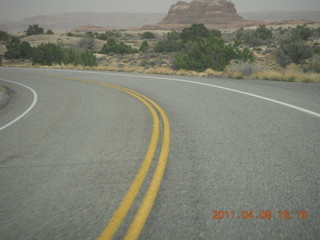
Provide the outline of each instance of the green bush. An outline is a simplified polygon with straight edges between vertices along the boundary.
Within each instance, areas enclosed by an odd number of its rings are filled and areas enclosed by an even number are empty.
[[[299,40],[293,37],[293,38],[283,40],[280,42],[280,46],[276,54],[277,60],[279,64],[281,67],[285,67],[289,64],[291,63],[300,64],[304,63],[306,59],[312,57],[312,49],[305,44],[302,40]]]
[[[183,47],[184,45],[182,41],[181,40],[181,35],[180,33],[175,31],[170,31],[172,32],[167,33],[166,38],[165,40],[159,41],[156,45],[154,49],[155,52],[176,52],[180,51]]]
[[[38,24],[33,24],[35,25],[30,25],[27,30],[26,33],[27,36],[36,35],[44,34],[44,29],[39,26]]]
[[[10,37],[10,36],[7,32],[1,31],[0,32],[0,40],[1,42],[5,42],[9,41]]]
[[[101,40],[105,40],[104,41],[108,39],[109,38],[107,34],[105,33],[100,33],[102,34],[97,33],[95,34],[97,38],[97,39]]]
[[[90,38],[95,38],[95,34],[90,31],[91,32],[86,32],[85,35],[85,37]]]
[[[145,32],[141,35],[142,39],[156,39],[156,37],[154,33],[150,32]]]
[[[220,71],[224,69],[226,65],[228,65],[232,59],[238,59],[244,61],[253,61],[253,56],[247,47],[242,50],[236,45],[227,45],[223,39],[220,31],[216,30],[209,30],[202,24],[193,24],[191,27],[183,29],[181,35],[181,41],[179,45],[181,50],[176,54],[173,66],[178,69],[183,69],[199,71],[203,71],[209,68]],[[159,43],[156,47],[156,50],[166,43],[172,43],[168,40]],[[176,44],[179,41],[172,41]]]
[[[169,40],[180,40],[181,38],[181,36],[179,32],[172,30],[174,31],[172,31],[168,33],[167,34],[166,39]]]
[[[209,36],[209,31],[205,26],[204,24],[194,24],[190,27],[186,28],[182,30],[181,35],[181,40],[184,42],[197,40],[195,39],[199,38],[208,38]]]
[[[144,52],[146,52],[148,50],[149,46],[148,42],[147,41],[143,41],[139,49],[139,51]]]
[[[320,73],[320,55],[315,55],[312,60],[308,65],[308,70],[311,72]]]
[[[32,54],[32,49],[29,43],[25,42],[23,42],[21,43],[20,39],[16,37],[11,37],[10,41],[6,44],[7,51],[5,53],[5,58],[10,59],[31,58]]]
[[[79,54],[73,49],[63,49],[61,46],[50,43],[46,44],[41,44],[39,47],[33,48],[32,54],[33,60],[33,64],[47,65],[51,65],[55,63],[60,65],[61,63],[68,64],[78,65],[80,64],[86,66],[93,66],[97,65],[96,58],[93,53],[87,50]]]
[[[78,55],[74,49],[66,49],[65,51],[64,49],[64,54],[62,62],[65,64],[72,64],[76,66],[77,65],[81,64],[81,60],[79,54]]]
[[[42,44],[38,47],[33,49],[32,53],[33,63],[36,64],[47,65],[51,66],[54,63],[60,64],[63,60],[64,56],[64,52],[62,48],[62,47],[59,46],[51,43],[46,43],[48,44]]]
[[[50,29],[46,31],[47,36],[48,35],[51,35],[55,33]]]
[[[222,33],[218,30],[210,30],[209,33],[210,38],[211,37],[215,37],[222,38]]]
[[[260,25],[255,31],[251,30],[245,30],[242,28],[238,29],[236,32],[236,41],[240,43],[245,44],[252,47],[258,46],[263,44],[265,40],[267,40],[272,38],[272,31],[269,29],[264,25]]]
[[[107,31],[105,32],[108,38],[106,39],[113,38],[120,38],[122,35],[119,31],[113,30],[109,31]]]
[[[176,52],[180,51],[183,47],[184,46],[182,42],[183,41],[177,40],[162,40],[164,41],[159,41],[156,45],[154,49],[155,52]]]
[[[85,66],[90,66],[90,67],[98,65],[97,64],[95,55],[91,52],[87,50],[87,51],[81,53],[80,56],[80,63]]]
[[[305,41],[309,39],[312,36],[313,32],[311,29],[304,25],[303,26],[299,25],[296,28],[292,29],[292,36],[295,38],[300,39]]]
[[[222,38],[212,37],[206,38],[199,38],[196,40],[188,43],[184,50],[176,55],[176,57],[173,63],[174,67],[178,69],[183,69],[199,71],[203,71],[209,68],[220,71],[224,69],[226,65],[228,65],[231,59],[253,60],[252,55],[248,49],[242,50],[237,49],[232,45],[226,45]]]
[[[264,25],[260,25],[255,31],[255,36],[260,39],[264,40],[271,39],[272,37],[272,31],[269,29]]]
[[[110,39],[109,39],[107,43],[103,45],[102,49],[101,49],[100,53],[107,54],[113,53],[116,54],[129,54],[136,53],[137,51],[133,49],[129,46],[126,45],[122,43],[118,43],[112,38]]]
[[[236,48],[236,46],[234,46],[234,48],[236,52],[236,59],[241,60],[243,62],[253,62],[254,58],[252,53],[248,48],[244,48],[243,50]]]
[[[241,44],[245,44],[252,47],[261,45],[262,43],[261,39],[257,37],[254,31],[249,30],[245,30],[242,28],[240,28],[236,33],[236,41]]]

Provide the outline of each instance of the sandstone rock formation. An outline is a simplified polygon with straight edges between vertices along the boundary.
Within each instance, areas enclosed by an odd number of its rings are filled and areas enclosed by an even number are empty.
[[[225,0],[194,0],[190,3],[184,2],[181,1],[171,6],[168,14],[159,24],[191,24],[195,23],[212,24],[223,24],[230,23],[238,21],[243,21],[243,17],[239,16],[233,3]]]
[[[180,29],[192,24],[197,23],[201,23],[205,24],[208,28],[225,28],[245,26],[254,25],[258,25],[264,23],[261,21],[255,21],[253,20],[249,21],[242,18],[237,12],[235,6],[232,2],[225,0],[194,0],[189,3],[188,2],[180,1],[172,5],[167,15],[159,24],[146,26],[143,28],[148,29]]]

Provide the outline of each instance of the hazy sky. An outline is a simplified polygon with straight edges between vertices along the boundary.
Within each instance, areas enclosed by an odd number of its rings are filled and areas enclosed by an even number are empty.
[[[17,20],[21,20],[26,17],[44,14],[70,12],[88,11],[93,12],[167,12],[172,4],[176,3],[179,0],[90,0],[92,1],[84,0],[7,0],[0,0],[0,22]],[[320,0],[231,0],[235,4],[238,12],[255,11],[271,11],[275,10],[279,11],[286,10],[284,11],[305,10],[320,10]]]

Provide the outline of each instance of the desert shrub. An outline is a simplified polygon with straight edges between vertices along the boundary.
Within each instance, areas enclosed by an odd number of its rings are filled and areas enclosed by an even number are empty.
[[[83,37],[85,36],[81,33],[77,32],[76,33],[68,32],[66,35],[70,37]]]
[[[156,39],[156,35],[154,33],[150,32],[145,32],[141,35],[142,39]]]
[[[65,49],[58,45],[53,44],[49,43],[47,44],[41,44],[40,46],[33,48],[32,53],[33,64],[48,65],[50,66],[55,63],[58,64],[64,63],[65,64],[81,65],[88,66],[97,66],[97,61],[95,55],[91,52],[87,50],[81,53],[77,53],[74,49]]]
[[[252,59],[252,55],[250,58],[249,49],[243,50],[238,49],[233,45],[226,45],[222,38],[212,37],[208,38],[199,38],[195,41],[189,42],[181,52],[177,54],[173,63],[174,67],[178,69],[184,69],[198,71],[203,71],[209,68],[219,71],[223,70],[229,63],[231,59],[244,59],[244,60],[248,58]]]
[[[81,65],[86,66],[96,66],[97,64],[97,60],[94,54],[91,52],[87,50],[79,54],[73,49],[65,49],[64,52],[64,54],[62,62],[65,64]]]
[[[129,46],[128,46],[123,43],[118,43],[112,38],[110,39],[109,39],[107,43],[103,45],[102,49],[101,49],[100,53],[107,54],[113,53],[116,54],[131,54],[137,52],[137,51],[133,49]]]
[[[209,36],[209,31],[205,26],[204,24],[193,24],[191,27],[185,28],[182,31],[180,37],[181,35],[181,40],[184,42],[197,40],[195,39],[199,38],[208,38]]]
[[[144,52],[146,52],[148,50],[149,46],[148,42],[147,41],[143,41],[139,49],[139,51]]]
[[[107,35],[107,39],[114,38],[119,38],[123,35],[118,31],[114,30],[109,30],[111,31],[106,31],[105,34]]]
[[[74,49],[65,49],[64,52],[63,60],[61,61],[65,64],[69,64],[78,65],[82,62],[81,61],[79,54],[78,55]]]
[[[169,40],[180,40],[181,36],[179,32],[172,30],[174,31],[172,31],[168,33],[167,34],[166,39]]]
[[[11,37],[11,38],[7,44],[6,45],[7,50],[5,53],[5,58],[9,59],[30,58],[32,55],[32,49],[29,43],[25,42],[21,42],[19,38],[15,37]]]
[[[84,37],[89,38],[96,38],[95,34],[93,32],[89,31],[90,32],[86,32],[84,36]]]
[[[34,65],[35,64],[47,65],[51,66],[54,63],[58,63],[59,65],[62,61],[64,56],[64,52],[62,48],[62,47],[59,46],[51,43],[46,43],[48,44],[42,44],[38,47],[37,48],[33,48],[32,55]]]
[[[54,32],[50,29],[48,30],[47,30],[45,34],[50,35],[54,34]]]
[[[155,52],[176,52],[180,51],[183,47],[183,45],[182,41],[178,40],[162,40],[164,41],[159,41],[156,45],[154,49]]]
[[[320,57],[319,55],[315,55],[310,62],[307,67],[308,69],[308,71],[318,73],[320,73]]]
[[[251,30],[245,30],[242,28],[238,29],[236,32],[236,41],[240,43],[241,44],[245,44],[252,47],[258,46],[264,44],[266,39],[267,40],[272,38],[272,33],[271,29],[269,29],[264,25],[260,25],[255,31]]]
[[[293,37],[289,39],[285,39],[280,42],[280,45],[278,50],[276,54],[277,60],[279,64],[281,67],[285,67],[289,64],[291,63],[300,64],[304,63],[305,60],[311,57],[312,57],[312,51],[310,47],[308,46],[301,40],[297,39]]]
[[[87,51],[81,53],[80,56],[80,64],[86,66],[90,66],[90,67],[98,65],[97,64],[97,60],[95,55],[91,52],[87,50]]]
[[[27,36],[36,35],[44,34],[44,29],[37,24],[33,24],[35,25],[30,25],[27,30],[26,33]]]
[[[213,37],[222,38],[222,33],[218,30],[210,30],[209,33],[209,37]]]
[[[181,35],[180,33],[175,31],[172,31],[168,33],[167,32],[166,39],[158,42],[157,43],[154,49],[155,52],[176,52],[180,51],[183,47],[184,44],[183,43],[181,40]]]
[[[102,40],[108,40],[109,36],[108,38],[108,34],[104,33],[99,34],[99,33],[94,34],[96,35],[97,39]]]
[[[150,64],[148,60],[146,59],[145,59],[141,61],[140,66],[144,66],[142,67],[149,65]]]
[[[183,29],[180,35],[180,39],[184,42],[193,41],[197,39],[198,38],[206,38],[213,37],[222,38],[222,33],[218,30],[210,30],[206,28],[204,24],[192,24],[191,27],[190,27]]]
[[[261,39],[256,36],[254,31],[249,30],[245,30],[242,28],[241,28],[236,31],[236,41],[240,44],[245,44],[252,47],[261,45],[262,43]]]
[[[238,59],[244,61],[253,61],[253,56],[248,48],[239,49],[237,44],[231,45],[225,44],[225,42],[222,38],[221,32],[216,30],[209,30],[202,24],[193,24],[191,27],[183,29],[181,35],[181,50],[176,54],[173,66],[178,69],[182,69],[198,71],[203,71],[209,68],[219,71],[223,70],[225,66],[229,64],[230,60],[234,59]]]
[[[292,29],[292,36],[295,38],[300,39],[305,41],[306,40],[307,40],[312,36],[313,32],[312,30],[305,25],[301,26],[302,25],[298,25],[296,28]]]
[[[255,31],[255,36],[260,39],[264,40],[271,39],[272,37],[272,31],[269,29],[264,25],[260,25]]]
[[[225,72],[230,73],[237,73],[242,75],[240,76],[250,76],[254,73],[264,71],[267,69],[264,67],[251,62],[246,62],[240,61],[238,62],[234,62],[226,67],[225,70]]]
[[[94,46],[95,39],[89,35],[87,34],[79,40],[78,45],[81,49],[86,49],[84,50],[92,49]]]
[[[0,31],[0,42],[6,42],[10,39],[10,35],[6,32],[2,31]]]
[[[236,52],[236,59],[237,59],[244,62],[253,62],[254,58],[252,52],[247,48],[241,49],[243,50],[239,49],[238,49],[236,45],[233,46]]]

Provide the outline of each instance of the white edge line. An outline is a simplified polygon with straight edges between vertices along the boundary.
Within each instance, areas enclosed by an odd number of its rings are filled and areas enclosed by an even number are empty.
[[[120,76],[132,77],[137,78],[158,79],[169,81],[183,82],[188,83],[201,85],[220,89],[237,93],[253,97],[267,101],[285,106],[308,114],[316,117],[320,118],[320,114],[300,107],[283,102],[279,101],[269,98],[254,94],[242,91],[229,88],[211,84],[204,83],[193,81],[188,80],[171,78],[161,77],[157,77],[141,75],[121,74],[112,73],[108,73],[92,71],[67,70],[59,69],[55,69],[56,71],[73,72],[81,72],[99,74],[103,75]]]
[[[36,70],[51,70],[63,72],[73,72],[95,74],[105,75],[116,76],[123,76],[136,78],[157,79],[169,81],[182,82],[200,85],[206,86],[233,92],[253,97],[263,100],[282,105],[286,107],[291,108],[316,117],[320,118],[320,114],[300,107],[283,102],[279,101],[269,98],[254,94],[238,90],[220,86],[211,84],[204,83],[193,81],[188,80],[171,78],[150,76],[143,75],[139,75],[123,74],[119,73],[101,72],[91,71],[75,70],[53,69],[33,69]]]
[[[1,131],[17,122],[19,120],[27,114],[33,109],[37,102],[38,98],[38,97],[37,93],[33,89],[26,85],[16,82],[9,80],[4,79],[0,79],[2,81],[3,81],[16,84],[24,87],[28,89],[32,92],[34,97],[33,100],[32,104],[29,107],[29,108],[16,118],[10,122],[5,125],[1,127],[0,126],[0,131]]]

